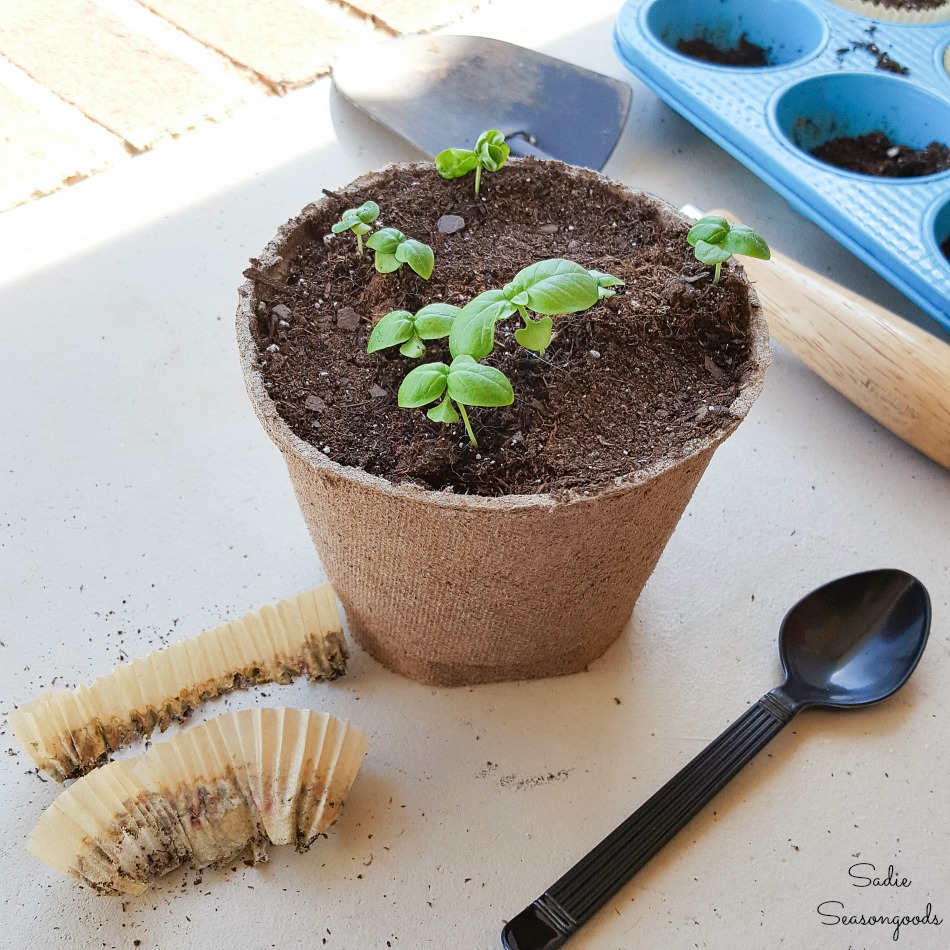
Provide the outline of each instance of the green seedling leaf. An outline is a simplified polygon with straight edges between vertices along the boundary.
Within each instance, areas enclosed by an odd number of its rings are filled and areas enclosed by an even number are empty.
[[[592,269],[587,272],[594,278],[597,283],[598,289],[598,295],[601,299],[614,296],[616,292],[609,288],[624,285],[624,281],[610,274]]]
[[[368,200],[355,210],[356,215],[362,222],[367,223],[373,222],[378,218],[380,211],[379,205],[372,200]]]
[[[594,269],[588,270],[588,272],[595,280],[599,287],[607,287],[621,286],[625,284],[623,280],[607,273]]]
[[[402,266],[402,262],[398,260],[394,254],[377,251],[374,260],[374,265],[376,270],[381,273],[391,273],[397,271]]]
[[[544,317],[537,321],[528,319],[525,326],[517,330],[514,335],[517,342],[526,349],[537,352],[541,357],[550,343],[553,331],[553,322],[551,317]]]
[[[721,216],[709,215],[698,220],[690,229],[687,235],[687,242],[693,247],[700,241],[711,244],[721,245],[729,231],[730,227],[728,221]]]
[[[590,308],[599,298],[597,280],[584,268],[572,261],[556,258],[538,262],[523,269],[503,290],[510,300],[522,299],[526,293],[527,299],[525,306],[539,314],[552,315],[574,313]]]
[[[434,407],[428,410],[426,414],[429,419],[447,424],[452,424],[458,422],[460,418],[459,414],[453,406],[448,394],[446,394],[443,400]]]
[[[390,273],[399,269],[404,263],[408,263],[411,269],[426,280],[430,277],[434,266],[434,253],[428,245],[414,239],[409,239],[400,230],[393,228],[384,228],[374,233],[367,241],[367,246],[376,251],[375,262],[376,270],[382,273]]]
[[[420,358],[425,352],[424,340],[442,339],[448,336],[455,316],[461,309],[445,303],[434,303],[423,307],[415,314],[402,310],[392,311],[381,318],[371,333],[367,346],[368,353],[400,344],[400,353],[411,358]]]
[[[343,212],[340,220],[331,226],[331,232],[340,233],[347,230],[351,231],[356,237],[359,252],[362,253],[362,235],[367,233],[371,230],[370,223],[378,217],[380,208],[374,201],[367,201],[358,208],[348,209]]]
[[[401,346],[399,352],[403,355],[410,358],[421,358],[425,353],[425,346],[423,342],[415,333],[410,339]]]
[[[449,368],[447,383],[448,395],[457,403],[468,406],[483,407],[493,407],[509,405],[515,400],[511,384],[501,371],[495,368],[478,363],[470,356],[464,354],[455,358]]]
[[[757,233],[747,226],[737,224],[732,226],[722,245],[723,249],[732,253],[765,260],[770,260],[770,250],[767,244]]]
[[[368,239],[366,243],[368,247],[378,252],[390,255],[394,255],[397,248],[400,244],[406,240],[406,236],[402,232],[395,228],[383,228],[376,232]]]
[[[415,333],[423,340],[430,340],[441,339],[449,336],[455,318],[461,312],[461,308],[445,303],[437,302],[422,307],[416,314],[414,318]]]
[[[700,262],[715,267],[713,283],[718,284],[722,264],[734,254],[740,254],[766,260],[770,258],[770,251],[765,241],[749,227],[739,224],[731,224],[722,216],[708,215],[696,222],[687,234],[687,241],[693,248],[696,257]]]
[[[505,142],[503,134],[497,130],[488,130],[480,135],[473,150],[450,148],[442,151],[435,158],[436,169],[443,178],[452,179],[463,176],[473,170],[475,171],[475,193],[479,193],[482,169],[496,172],[504,165],[510,153],[510,149]]]
[[[449,148],[439,153],[435,159],[436,169],[442,177],[448,180],[463,176],[474,170],[478,164],[478,155],[472,150]]]
[[[696,258],[702,263],[709,265],[718,265],[730,259],[733,254],[729,251],[725,250],[719,246],[699,239],[694,246],[694,253]]]
[[[397,402],[400,407],[407,408],[417,408],[428,404],[440,398],[446,390],[449,371],[449,366],[441,362],[436,362],[418,366],[407,374],[400,385],[397,396]]]
[[[510,148],[505,142],[505,136],[498,130],[488,130],[480,135],[476,142],[475,151],[478,164],[483,168],[492,172],[500,170],[505,164],[510,153]]]
[[[406,239],[399,244],[395,251],[395,259],[401,263],[407,263],[414,272],[424,279],[428,279],[432,273],[434,265],[434,253],[428,245],[413,239]]]
[[[370,229],[368,225],[377,219],[380,211],[379,207],[374,201],[367,201],[358,208],[344,210],[339,222],[335,223],[330,229],[335,233],[340,233],[345,230],[353,230],[361,227],[360,233],[365,233]]]
[[[407,311],[398,310],[392,311],[381,318],[372,331],[367,346],[367,352],[371,353],[386,348],[402,344],[411,339],[416,333],[412,314]]]
[[[462,308],[455,318],[449,336],[449,346],[452,356],[457,358],[464,354],[476,360],[485,358],[494,348],[494,327],[497,322],[506,318],[515,312],[516,308],[502,290],[492,289],[480,294]]]
[[[350,211],[344,213],[340,220],[331,226],[332,233],[341,233],[344,231],[349,230],[357,234],[364,234],[371,230],[370,226],[364,223],[356,216],[355,211]]]

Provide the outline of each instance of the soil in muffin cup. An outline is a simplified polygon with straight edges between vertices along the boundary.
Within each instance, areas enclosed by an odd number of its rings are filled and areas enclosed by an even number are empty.
[[[606,484],[650,465],[720,427],[743,380],[749,355],[748,289],[727,263],[717,286],[686,242],[687,221],[677,235],[661,229],[650,199],[636,215],[605,178],[582,182],[558,173],[561,164],[525,159],[483,178],[477,197],[470,178],[447,181],[425,168],[382,178],[372,192],[333,196],[306,225],[310,237],[280,283],[264,277],[254,265],[245,274],[255,282],[258,301],[255,331],[264,382],[281,415],[295,433],[335,461],[399,483],[490,496],[561,491]],[[616,294],[582,313],[554,318],[555,338],[541,358],[517,345],[512,334],[522,324],[518,316],[496,326],[496,348],[484,362],[502,369],[514,387],[513,406],[468,410],[479,446],[471,446],[462,426],[431,422],[422,410],[397,406],[397,389],[408,371],[421,362],[398,355],[397,349],[366,354],[367,339],[375,323],[390,310],[415,311],[438,300],[461,307],[484,289],[503,287],[523,266],[561,256],[626,281]],[[427,282],[405,267],[394,274],[376,273],[371,251],[359,256],[352,234],[331,235],[330,228],[344,210],[371,198],[382,208],[377,226],[393,227],[434,247],[436,268]],[[431,341],[422,362],[452,362],[445,341]]]
[[[740,67],[764,67],[769,65],[768,54],[769,50],[748,40],[747,34],[743,33],[733,47],[722,47],[700,37],[691,39],[680,39],[676,45],[677,51],[691,58],[717,65]]]
[[[935,174],[950,169],[950,148],[934,140],[921,150],[902,144],[895,144],[884,131],[873,131],[859,136],[842,136],[827,141],[810,152],[813,156],[830,165],[857,173],[881,177],[906,178]]]
[[[712,64],[737,67],[764,67],[769,65],[769,50],[748,40],[744,32],[734,46],[726,47],[718,45],[702,37],[678,40],[676,44],[677,51],[691,58]]]
[[[949,0],[869,0],[869,4],[897,10],[913,12],[920,12],[938,9],[948,4]]]

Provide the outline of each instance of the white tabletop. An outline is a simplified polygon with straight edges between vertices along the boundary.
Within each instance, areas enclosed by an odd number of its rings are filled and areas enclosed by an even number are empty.
[[[950,752],[947,699],[950,694],[950,475],[857,410],[777,345],[763,394],[740,429],[716,454],[619,642],[584,674],[560,679],[450,690],[420,686],[387,672],[353,645],[349,676],[331,685],[267,687],[207,705],[194,720],[260,704],[311,706],[351,718],[371,735],[368,755],[338,824],[305,855],[282,847],[259,869],[171,873],[141,897],[123,901],[95,895],[41,864],[25,850],[26,837],[59,788],[41,780],[4,725],[0,778],[2,948],[295,948],[496,948],[501,924],[539,894],[781,677],[775,638],[784,611],[803,594],[833,577],[873,567],[896,566],[917,575],[930,590],[934,612],[930,646],[910,683],[887,703],[860,712],[805,712],[573,940],[579,948],[869,948],[893,947],[891,925],[830,925],[817,906],[839,900],[849,915],[950,915]],[[115,664],[324,581],[280,458],[251,411],[239,371],[232,320],[242,270],[282,222],[319,194],[369,169],[418,154],[347,107],[323,81],[0,218],[4,366],[0,375],[0,715],[47,686],[88,682]],[[633,111],[605,173],[678,203],[729,207],[784,252],[915,320],[927,318],[627,74],[610,45],[617,2],[497,2],[452,29],[521,43],[631,82]],[[950,922],[901,928],[899,947],[928,950],[950,946]],[[848,869],[885,875],[891,864],[910,886],[860,888]]]

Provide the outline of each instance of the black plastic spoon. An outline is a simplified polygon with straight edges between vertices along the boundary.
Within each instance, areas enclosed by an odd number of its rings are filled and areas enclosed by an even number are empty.
[[[917,579],[899,570],[882,569],[839,578],[809,593],[788,612],[780,628],[779,649],[785,675],[785,683],[766,694],[664,786],[553,885],[505,926],[501,937],[505,950],[552,950],[561,946],[585,923],[748,763],[798,712],[811,706],[854,707],[876,703],[893,694],[906,682],[918,664],[928,639],[931,611],[927,590]]]

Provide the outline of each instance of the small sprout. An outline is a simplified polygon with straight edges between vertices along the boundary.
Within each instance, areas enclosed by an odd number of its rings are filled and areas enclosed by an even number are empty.
[[[480,135],[473,150],[450,148],[439,153],[435,159],[436,169],[443,178],[452,179],[463,176],[475,170],[475,194],[479,194],[481,174],[483,169],[493,172],[500,170],[504,165],[510,153],[503,134],[496,130],[488,130]]]
[[[332,225],[331,231],[336,234],[348,230],[356,236],[358,252],[363,253],[362,235],[367,233],[371,230],[370,223],[377,219],[381,210],[374,201],[368,200],[358,208],[352,208],[344,211],[339,221]]]
[[[483,292],[465,306],[454,321],[449,339],[452,356],[466,353],[477,359],[483,359],[494,347],[494,325],[519,311],[526,325],[515,332],[515,339],[523,346],[542,356],[552,337],[553,325],[552,316],[580,312],[594,305],[602,297],[603,281],[611,281],[611,286],[623,283],[610,275],[598,276],[572,261],[556,258],[541,261],[524,268],[502,290],[494,289]],[[528,316],[528,309],[545,319],[535,320]]]
[[[721,271],[721,265],[735,254],[766,260],[770,259],[770,249],[764,240],[749,227],[739,224],[730,224],[723,216],[709,215],[698,220],[687,233],[687,241],[694,249],[695,256],[701,263],[715,267],[713,284],[718,284]]]
[[[436,422],[455,423],[461,417],[472,445],[478,447],[465,407],[495,407],[509,405],[515,400],[511,384],[500,370],[479,363],[466,353],[455,357],[450,365],[440,362],[425,364],[417,367],[407,374],[399,388],[397,399],[399,407],[417,408],[441,399],[438,404],[427,411],[427,417]]]
[[[414,315],[408,311],[398,310],[392,311],[381,318],[372,331],[367,346],[368,353],[399,345],[401,354],[411,358],[421,358],[425,353],[424,340],[442,339],[449,336],[453,320],[461,308],[445,303],[433,303],[423,307]]]
[[[428,279],[431,275],[434,265],[434,254],[431,247],[419,241],[408,238],[400,231],[394,228],[383,228],[372,235],[366,242],[367,246],[375,251],[375,267],[378,272],[385,273],[394,272],[407,263],[414,272],[424,279]]]

